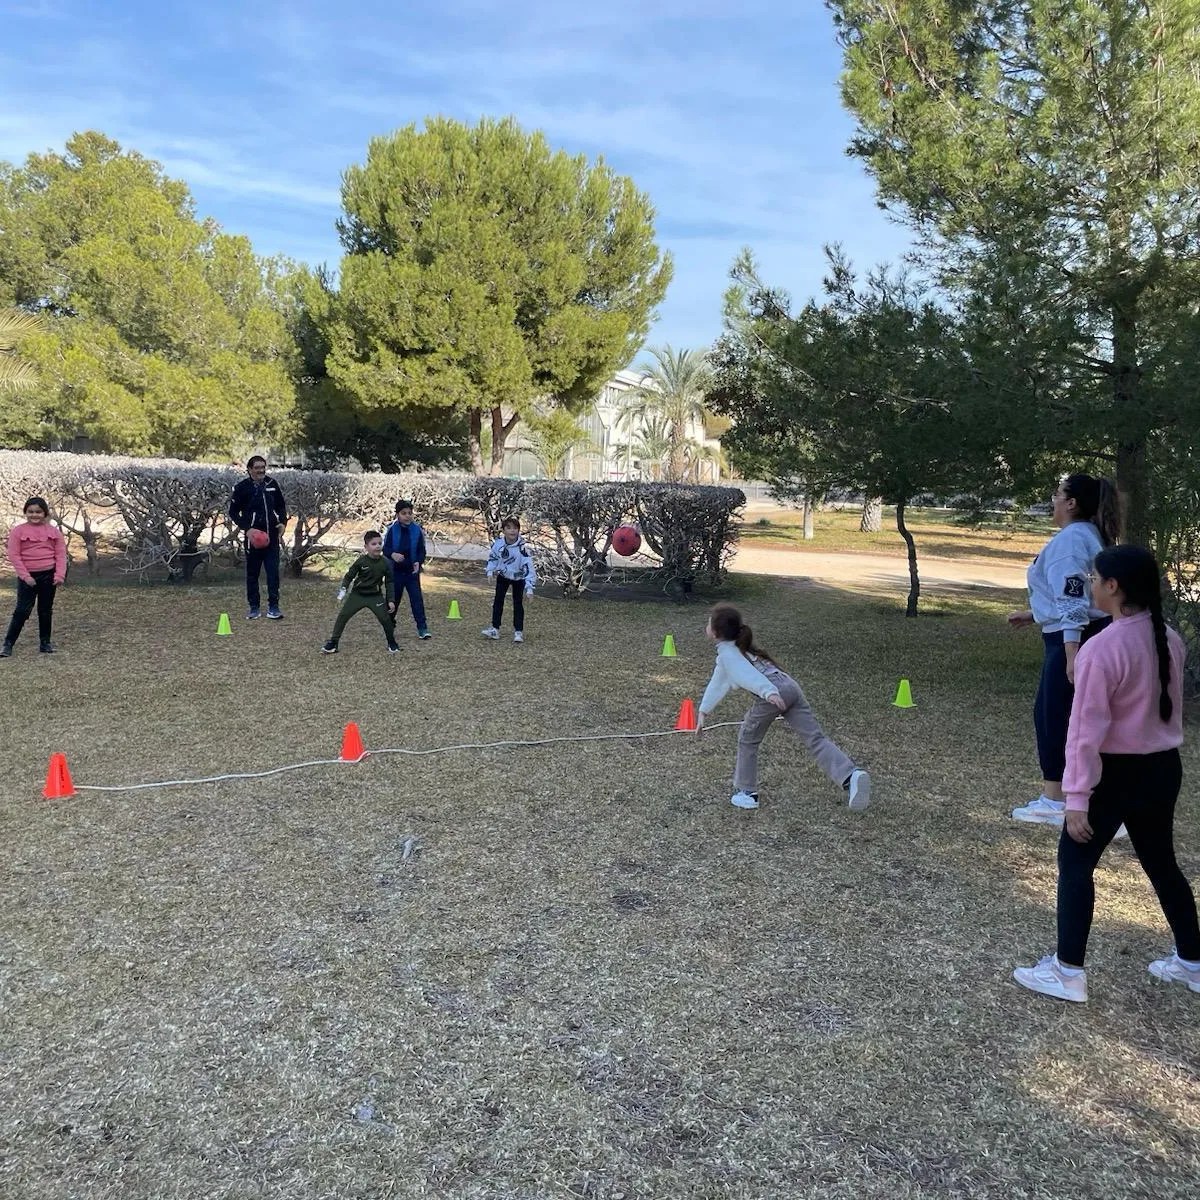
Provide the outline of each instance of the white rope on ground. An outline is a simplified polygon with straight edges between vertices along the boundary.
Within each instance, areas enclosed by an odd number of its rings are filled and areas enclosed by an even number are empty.
[[[537,747],[560,743],[658,738],[693,732],[688,730],[669,730],[644,733],[632,733],[564,736],[529,740],[510,740],[482,743],[469,743],[420,749],[396,748],[368,749],[360,759],[326,759],[286,765],[258,772],[228,773],[196,778],[170,780],[124,785],[94,785],[74,784],[74,790],[78,792],[88,791],[117,793],[177,786],[187,786],[236,780],[258,779],[298,770],[331,765],[352,765],[370,757],[394,754],[413,756],[425,756],[464,750],[477,750]],[[705,726],[705,730],[739,725],[741,722],[724,722]]]

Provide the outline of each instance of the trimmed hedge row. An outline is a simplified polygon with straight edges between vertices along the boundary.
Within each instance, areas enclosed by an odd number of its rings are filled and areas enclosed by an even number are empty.
[[[579,592],[608,574],[613,529],[627,521],[640,526],[644,551],[634,563],[689,586],[715,583],[721,578],[737,540],[744,494],[735,488],[636,482],[596,484],[556,481],[531,482],[436,473],[364,474],[318,471],[272,471],[285,493],[290,519],[283,549],[287,565],[298,576],[307,563],[344,550],[345,526],[383,528],[392,518],[397,498],[412,499],[420,522],[435,542],[461,545],[497,537],[504,516],[519,517],[543,578],[556,581],[567,594]],[[10,521],[18,519],[23,501],[30,495],[44,495],[72,547],[82,545],[90,571],[95,572],[102,546],[121,554],[127,571],[142,578],[190,579],[197,568],[219,554],[240,554],[240,540],[226,516],[229,494],[244,474],[238,468],[163,460],[0,450],[0,509]]]

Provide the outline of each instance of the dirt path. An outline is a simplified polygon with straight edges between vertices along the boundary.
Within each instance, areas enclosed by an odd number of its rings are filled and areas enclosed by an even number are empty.
[[[805,578],[820,582],[877,584],[892,587],[906,587],[908,580],[907,561],[903,557],[868,554],[772,550],[740,547],[731,564],[732,570],[755,574],[766,574],[788,578]],[[954,559],[919,557],[918,564],[922,585],[939,586],[1024,589],[1026,568],[986,559]]]

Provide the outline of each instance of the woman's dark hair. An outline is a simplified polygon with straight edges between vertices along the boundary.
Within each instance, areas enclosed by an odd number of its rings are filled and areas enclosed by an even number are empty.
[[[744,655],[753,655],[774,664],[774,659],[764,650],[754,643],[751,627],[743,622],[740,611],[731,605],[719,604],[712,609],[710,616],[711,627],[719,640],[734,641]]]
[[[1121,518],[1119,494],[1110,480],[1091,476],[1085,473],[1075,473],[1065,477],[1060,485],[1065,496],[1074,500],[1079,518],[1092,521],[1099,531],[1105,546],[1111,546],[1119,541],[1121,532]]]
[[[22,507],[22,514],[32,506],[40,508],[45,516],[49,518],[50,512],[47,501],[43,498],[39,496],[32,496],[27,499]]]
[[[396,502],[395,511],[398,515],[402,510],[413,510],[413,505],[412,501],[405,499],[401,499]]]
[[[1173,703],[1169,694],[1170,670],[1170,658],[1162,607],[1162,583],[1158,564],[1150,551],[1136,545],[1122,545],[1106,548],[1095,557],[1094,567],[1096,574],[1102,579],[1116,582],[1126,602],[1131,606],[1148,610],[1151,616],[1157,657],[1160,686],[1159,713],[1163,721],[1169,720],[1173,710]]]

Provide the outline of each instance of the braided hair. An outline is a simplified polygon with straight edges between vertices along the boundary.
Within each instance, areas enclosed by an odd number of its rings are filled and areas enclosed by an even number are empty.
[[[1169,693],[1170,673],[1170,658],[1163,613],[1161,577],[1157,562],[1151,552],[1139,546],[1123,545],[1109,547],[1101,551],[1095,558],[1095,570],[1102,579],[1115,581],[1128,605],[1146,610],[1150,613],[1157,656],[1160,686],[1159,713],[1164,723],[1172,717],[1173,703]]]
[[[744,655],[752,655],[774,664],[773,658],[764,650],[754,643],[751,627],[743,622],[740,611],[732,605],[720,604],[711,609],[710,624],[718,640],[733,641]]]

